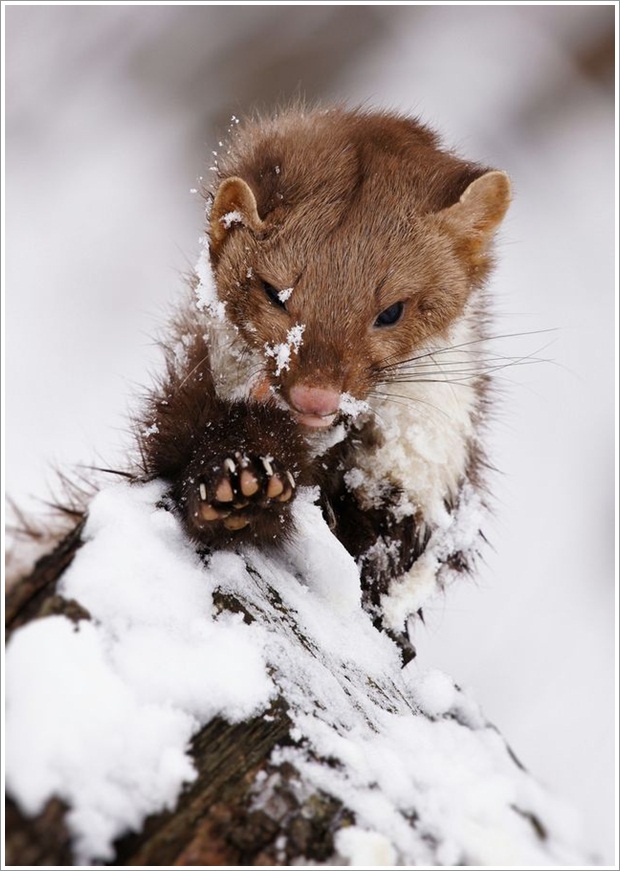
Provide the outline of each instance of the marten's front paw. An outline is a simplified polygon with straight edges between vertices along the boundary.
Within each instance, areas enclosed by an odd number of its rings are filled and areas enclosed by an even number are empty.
[[[270,456],[253,456],[237,453],[224,459],[221,464],[215,465],[192,480],[187,497],[190,524],[198,531],[213,532],[222,525],[229,531],[241,530],[262,518],[265,512],[279,514],[294,496],[296,486],[292,473],[284,469]]]

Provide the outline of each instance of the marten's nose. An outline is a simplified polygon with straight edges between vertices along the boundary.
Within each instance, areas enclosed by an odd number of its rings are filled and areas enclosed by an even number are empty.
[[[297,415],[299,422],[307,426],[319,428],[329,426],[333,421],[339,409],[341,395],[337,390],[311,387],[302,384],[293,386],[290,391],[290,403]]]

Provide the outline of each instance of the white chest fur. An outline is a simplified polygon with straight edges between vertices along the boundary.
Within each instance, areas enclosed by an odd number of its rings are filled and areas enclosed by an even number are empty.
[[[476,552],[484,510],[480,494],[468,478],[468,466],[478,438],[477,425],[481,402],[480,371],[484,369],[479,310],[473,302],[442,342],[437,341],[417,354],[415,363],[405,366],[397,382],[385,384],[381,391],[386,395],[372,405],[385,437],[385,444],[372,454],[360,457],[360,469],[363,473],[362,488],[370,490],[388,479],[403,487],[404,497],[395,514],[419,516],[430,535],[426,549],[404,576],[393,580],[387,594],[381,597],[385,623],[400,632],[409,618],[450,575],[448,558],[455,553],[466,555]],[[449,511],[446,502],[456,507]]]
[[[481,352],[478,322],[472,309],[467,311],[442,340],[437,339],[417,352],[415,360],[401,367],[394,382],[385,383],[380,389],[383,398],[372,400],[371,405],[385,439],[384,445],[371,456],[361,458],[360,466],[369,480],[396,479],[405,492],[408,504],[401,506],[404,513],[421,512],[428,523],[439,522],[445,512],[444,503],[446,498],[454,501],[465,478],[472,440],[476,438],[475,421],[479,410],[480,392],[475,373]]]

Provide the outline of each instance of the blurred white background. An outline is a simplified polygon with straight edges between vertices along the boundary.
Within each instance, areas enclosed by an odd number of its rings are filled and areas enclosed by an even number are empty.
[[[180,273],[195,261],[202,224],[201,203],[189,192],[206,170],[231,117],[300,93],[312,100],[362,102],[420,115],[465,156],[509,171],[517,194],[500,243],[501,264],[494,281],[498,334],[556,328],[555,334],[510,340],[505,353],[531,353],[551,341],[552,363],[501,373],[501,405],[493,425],[496,516],[489,533],[493,548],[479,577],[454,588],[430,611],[417,636],[420,664],[443,668],[476,696],[528,769],[579,810],[598,861],[614,861],[614,514],[613,418],[614,404],[614,6],[605,6],[26,6],[6,7],[6,468],[8,493],[24,507],[37,506],[31,496],[46,497],[52,463],[67,467],[99,459],[111,465],[122,451],[128,408],[159,358],[151,340],[181,288]]]

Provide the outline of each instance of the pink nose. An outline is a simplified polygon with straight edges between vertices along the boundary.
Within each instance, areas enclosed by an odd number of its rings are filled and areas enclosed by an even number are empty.
[[[290,392],[290,399],[292,404],[296,410],[304,414],[311,414],[321,416],[334,414],[338,410],[341,398],[340,393],[334,390],[310,387],[299,385],[295,385]]]
[[[309,387],[302,385],[295,385],[290,392],[290,401],[293,408],[299,415],[300,422],[313,427],[322,427],[330,425],[338,411],[341,398],[341,394],[337,390]]]

